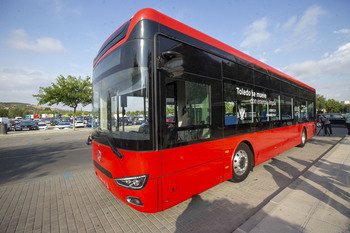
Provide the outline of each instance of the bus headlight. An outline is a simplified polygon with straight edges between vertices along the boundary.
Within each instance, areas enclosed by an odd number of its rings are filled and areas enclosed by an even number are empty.
[[[122,187],[129,189],[135,190],[139,190],[144,188],[148,180],[148,175],[139,175],[141,176],[128,177],[120,178],[116,178],[115,180],[116,184]]]

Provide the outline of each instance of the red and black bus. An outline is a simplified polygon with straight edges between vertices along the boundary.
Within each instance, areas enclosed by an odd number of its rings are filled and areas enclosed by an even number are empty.
[[[167,209],[224,181],[231,180],[235,182],[243,181],[253,167],[297,145],[304,146],[307,140],[316,134],[315,89],[235,49],[167,16],[152,9],[143,9],[138,12],[111,35],[102,46],[94,60],[93,83],[93,118],[92,151],[94,168],[98,178],[115,196],[136,210],[152,213]]]

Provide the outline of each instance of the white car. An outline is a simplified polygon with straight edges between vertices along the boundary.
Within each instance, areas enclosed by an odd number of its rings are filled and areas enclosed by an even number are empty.
[[[46,123],[44,122],[40,122],[36,125],[38,125],[39,130],[48,130],[48,127]]]
[[[84,122],[80,121],[75,121],[75,127],[78,128],[84,128],[85,126]]]
[[[73,127],[71,123],[69,122],[63,122],[59,123],[58,125],[56,125],[54,129],[56,130],[65,129],[72,129]]]

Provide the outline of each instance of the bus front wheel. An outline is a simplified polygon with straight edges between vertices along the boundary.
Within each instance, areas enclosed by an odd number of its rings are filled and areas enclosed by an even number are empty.
[[[236,182],[241,182],[246,179],[251,169],[253,157],[253,154],[249,146],[245,143],[241,143],[238,147],[233,156],[232,163],[232,168],[233,174],[231,180],[231,181]]]

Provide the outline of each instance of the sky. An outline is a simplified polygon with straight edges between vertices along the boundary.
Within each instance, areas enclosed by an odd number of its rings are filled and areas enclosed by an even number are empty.
[[[248,0],[194,1],[185,0],[177,1],[153,0],[143,1],[131,0],[125,1],[109,0],[0,0],[0,102],[21,102],[37,105],[38,101],[31,95],[39,93],[39,87],[47,87],[56,82],[57,75],[71,75],[84,78],[87,76],[92,77],[92,62],[103,42],[118,28],[142,8],[153,8],[233,47],[315,88],[317,93],[331,99],[342,101],[350,100],[350,0],[263,0]],[[91,106],[81,107],[77,109],[91,110]],[[70,108],[56,105],[52,107]]]

